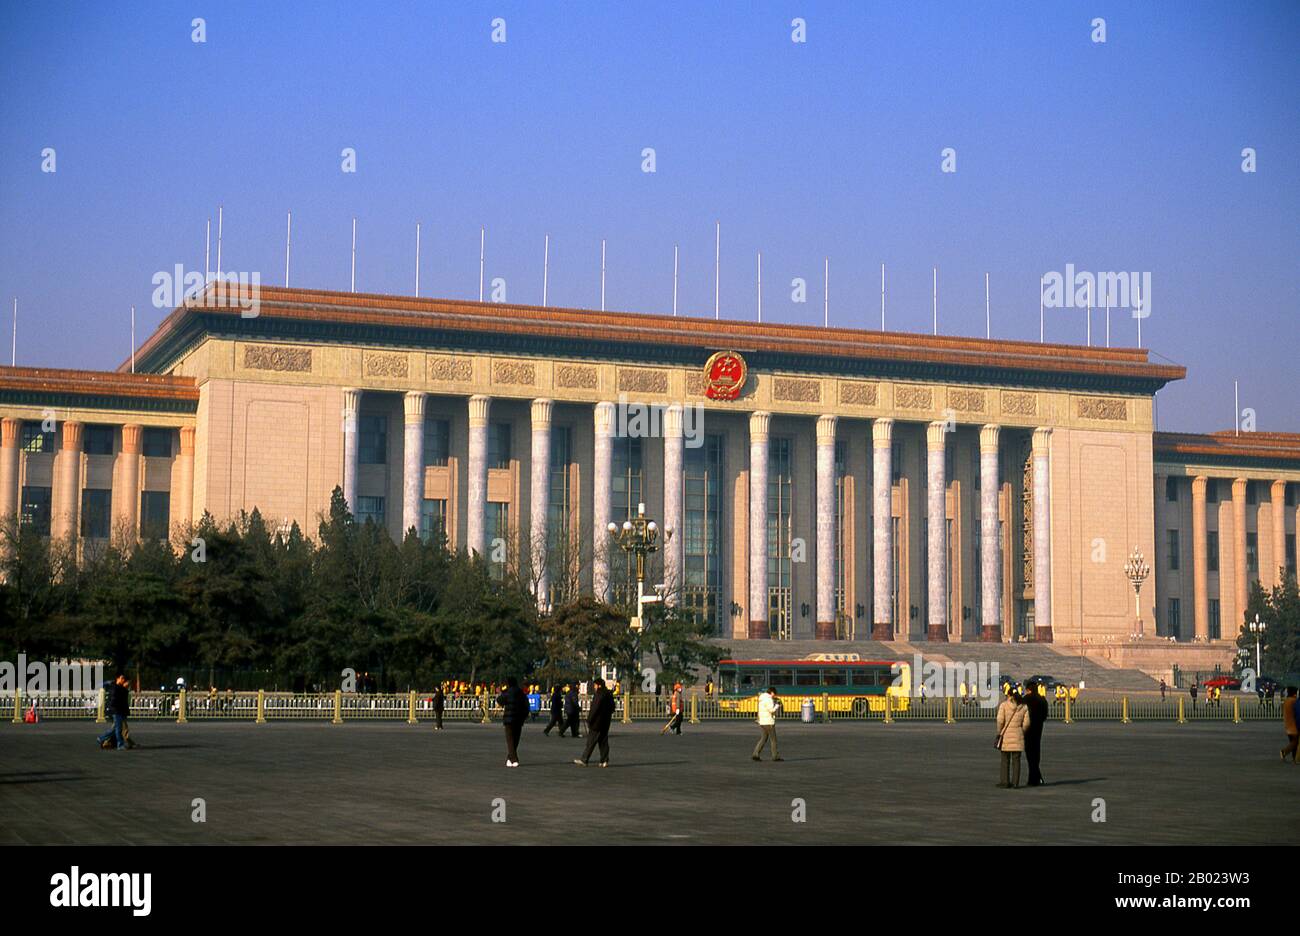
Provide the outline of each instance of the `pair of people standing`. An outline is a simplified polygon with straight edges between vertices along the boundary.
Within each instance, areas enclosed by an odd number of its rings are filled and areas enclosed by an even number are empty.
[[[569,730],[573,738],[579,738],[580,702],[579,693],[576,684],[570,684],[565,687],[567,691],[562,691],[559,685],[553,688],[550,699],[551,718],[543,733],[549,736],[550,731],[558,725],[560,738],[564,736],[565,731]]]
[[[1016,788],[1020,786],[1021,754],[1026,754],[1029,765],[1028,787],[1045,785],[1040,769],[1042,731],[1048,714],[1048,705],[1045,698],[1037,692],[1037,684],[1031,683],[1026,688],[1025,698],[1014,692],[1007,695],[998,708],[996,725],[998,733],[996,744],[1000,752],[1001,767],[998,788]]]

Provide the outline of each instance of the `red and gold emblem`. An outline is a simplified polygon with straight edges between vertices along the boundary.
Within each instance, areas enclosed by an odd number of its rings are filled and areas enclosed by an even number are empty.
[[[738,398],[747,380],[747,366],[742,356],[735,352],[717,352],[710,357],[704,367],[706,397],[715,400],[730,401]]]

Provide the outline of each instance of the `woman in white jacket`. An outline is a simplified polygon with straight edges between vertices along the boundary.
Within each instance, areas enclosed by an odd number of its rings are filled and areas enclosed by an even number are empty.
[[[753,761],[761,761],[760,754],[770,738],[772,748],[773,761],[782,761],[778,751],[775,721],[775,715],[780,709],[780,704],[775,689],[768,688],[759,696],[757,708],[758,721],[762,734],[752,754]]]
[[[1025,731],[1029,724],[1029,709],[1013,691],[1004,700],[997,710],[997,745],[1001,753],[1001,777],[998,788],[1014,788],[1019,786],[1021,755],[1025,748]]]

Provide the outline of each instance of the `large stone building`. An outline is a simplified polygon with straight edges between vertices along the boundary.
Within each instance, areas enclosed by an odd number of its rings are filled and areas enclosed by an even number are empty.
[[[1272,585],[1281,566],[1295,572],[1300,436],[1266,433],[1195,435],[1153,433],[1153,394],[1185,369],[1151,362],[1142,351],[263,287],[254,307],[240,309],[216,286],[169,316],[129,362],[110,372],[0,367],[0,512],[61,538],[166,537],[207,511],[220,520],[257,507],[274,527],[296,521],[311,533],[337,485],[358,517],[374,518],[396,538],[412,527],[531,574],[543,604],[570,588],[627,596],[627,557],[610,546],[605,527],[643,509],[673,532],[661,556],[670,598],[693,608],[726,638],[928,641],[1051,641],[1134,665],[1165,670],[1172,648],[1189,668],[1230,660],[1250,580]],[[1137,611],[1123,564],[1135,547],[1151,562]]]

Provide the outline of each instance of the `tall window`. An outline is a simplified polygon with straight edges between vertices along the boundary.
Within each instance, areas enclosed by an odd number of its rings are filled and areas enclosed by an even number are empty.
[[[550,588],[550,600],[554,604],[566,598],[565,591],[573,561],[570,539],[570,518],[572,514],[570,465],[571,461],[571,428],[567,426],[552,426],[550,446],[550,485],[547,524],[547,560]]]
[[[170,518],[170,493],[163,491],[144,491],[141,496],[140,531],[142,539],[151,540],[166,540],[169,534]]]
[[[1208,639],[1220,639],[1221,635],[1221,600],[1217,599],[1209,599]]]
[[[1258,496],[1257,483],[1252,480],[1247,480],[1245,493],[1246,497],[1246,503],[1249,505],[1256,505],[1258,502]]]
[[[22,502],[20,506],[21,523],[32,527],[35,533],[45,536],[50,535],[51,525],[51,487],[24,486],[22,490]]]
[[[493,502],[488,504],[488,540],[487,544],[490,574],[493,579],[500,580],[504,578],[506,568],[507,550],[504,545],[509,543],[509,504],[505,502]]]
[[[1167,530],[1168,556],[1169,570],[1179,570],[1180,566],[1179,537],[1179,531],[1176,529]]]
[[[723,435],[706,435],[701,446],[686,448],[684,456],[685,514],[683,605],[694,612],[699,620],[719,633],[722,624],[720,532]]]
[[[358,459],[360,464],[387,464],[387,427],[388,419],[386,415],[361,414],[358,418]]]
[[[385,524],[385,506],[383,497],[375,496],[358,496],[355,516],[356,522],[364,524],[367,520],[371,520],[382,528]]]
[[[1258,547],[1258,534],[1254,532],[1248,532],[1246,535],[1246,559],[1247,571],[1250,573],[1258,573],[1259,566]]]
[[[450,452],[450,423],[448,419],[432,418],[426,418],[424,426],[424,466],[447,466]]]
[[[1219,535],[1217,531],[1209,531],[1207,534],[1207,571],[1212,572],[1219,572]]]
[[[1284,502],[1286,506],[1296,506],[1297,489],[1298,487],[1296,483],[1287,483],[1284,489]]]
[[[53,453],[55,449],[55,433],[42,431],[41,422],[23,422],[21,429],[21,450],[28,453]]]
[[[491,422],[488,428],[488,468],[493,469],[509,469],[512,458],[512,425],[507,422]]]
[[[904,447],[902,443],[896,441],[892,443],[891,464],[891,484],[898,484],[901,480],[903,472],[903,459]]]
[[[1178,479],[1174,477],[1168,477],[1166,480],[1166,498],[1168,502],[1178,502]]]
[[[84,427],[83,448],[86,455],[112,455],[114,450],[115,427],[110,425],[89,424]]]
[[[834,448],[834,455],[836,519],[833,566],[833,577],[835,592],[835,605],[837,620],[851,624],[853,617],[850,609],[845,607],[849,569],[845,549],[846,538],[845,533],[847,510],[844,479],[847,473],[847,440],[837,439]],[[836,635],[843,638],[851,637],[849,632]]]
[[[81,535],[86,538],[97,539],[108,539],[111,529],[111,490],[103,489],[85,489],[83,493],[81,519]]]
[[[424,498],[421,503],[420,534],[421,539],[425,542],[445,543],[446,533],[447,503],[446,499],[436,499]]]
[[[909,625],[908,621],[904,619],[900,587],[901,563],[901,518],[891,517],[891,589],[892,619],[895,633],[907,634]]]
[[[1285,540],[1286,564],[1287,572],[1291,575],[1296,575],[1297,571],[1297,538],[1296,534],[1286,534]]]
[[[1168,635],[1173,636],[1176,640],[1181,638],[1181,614],[1180,599],[1176,598],[1168,598],[1168,626],[1167,624]]]
[[[1219,500],[1219,492],[1218,479],[1212,478],[1208,478],[1206,488],[1206,497],[1207,503],[1217,503]]]
[[[611,521],[620,524],[636,515],[638,504],[643,501],[642,439],[629,437],[614,437],[611,441]],[[607,541],[612,598],[616,604],[624,606],[635,605],[635,558]]]
[[[145,427],[142,434],[142,452],[144,456],[168,458],[172,456],[173,450],[172,444],[173,430],[169,428],[151,427]]]
[[[793,626],[791,602],[792,576],[791,546],[792,526],[791,440],[787,438],[771,439],[769,454],[769,464],[767,524],[768,592],[768,618],[772,636],[778,639],[790,639],[793,635]]]

